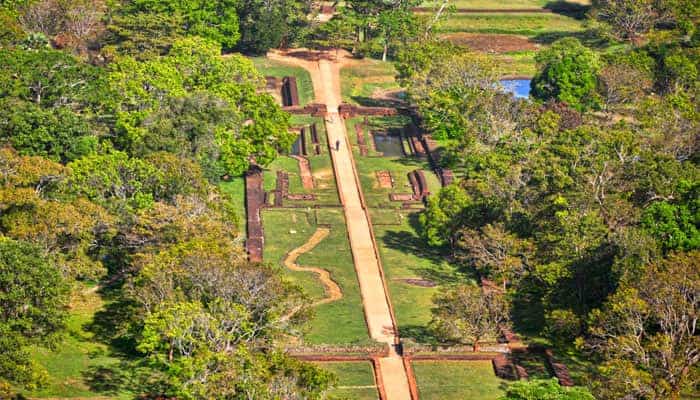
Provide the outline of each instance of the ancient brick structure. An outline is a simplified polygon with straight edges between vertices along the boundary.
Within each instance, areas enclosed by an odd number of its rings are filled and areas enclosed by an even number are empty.
[[[260,209],[265,205],[265,193],[263,187],[263,181],[262,170],[256,166],[252,166],[245,174],[246,195],[247,223],[247,234],[246,247],[250,261],[257,262],[262,262],[263,253],[264,237]]]

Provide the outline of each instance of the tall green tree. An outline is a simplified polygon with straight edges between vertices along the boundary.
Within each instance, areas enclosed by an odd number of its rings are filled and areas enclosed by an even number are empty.
[[[561,387],[555,378],[547,380],[537,380],[523,381],[511,384],[506,390],[506,394],[499,399],[501,400],[594,400],[593,395],[586,389],[578,387],[570,388]]]
[[[2,312],[0,316],[0,380],[22,385],[34,384],[41,377],[41,373],[31,361],[27,349],[32,345],[44,345],[53,343],[56,335],[64,328],[69,289],[59,272],[47,259],[39,247],[5,238],[0,238],[0,308]]]
[[[188,35],[200,36],[216,42],[226,49],[232,49],[237,43],[240,37],[239,20],[237,12],[238,0],[218,0],[214,1],[198,0],[190,0],[174,2],[165,0],[133,0],[126,5],[125,12],[141,12],[155,14],[167,14],[179,16],[183,18],[185,30]]]
[[[460,285],[444,293],[436,295],[433,301],[435,306],[432,310],[433,316],[430,324],[439,338],[446,341],[454,341],[472,344],[474,351],[478,351],[480,342],[486,338],[497,338],[500,334],[500,328],[509,323],[509,305],[502,293],[490,290],[484,290],[480,287],[475,285]]]
[[[597,75],[600,65],[597,55],[591,50],[587,48],[576,38],[565,38],[554,42],[552,46],[537,54],[536,59],[538,70],[531,83],[532,95],[536,98],[543,100],[554,99],[563,102],[576,109],[580,110],[597,106],[598,102],[596,89],[597,81]]]
[[[604,360],[599,369],[602,379],[597,390],[603,398],[617,398],[631,394],[638,398],[661,399],[679,399],[683,390],[695,387],[700,379],[697,366],[700,361],[700,338],[697,333],[700,302],[700,271],[697,263],[700,253],[693,252],[673,254],[668,259],[649,265],[639,278],[633,277],[620,288],[606,303],[602,308],[591,313],[589,334],[586,345]]]

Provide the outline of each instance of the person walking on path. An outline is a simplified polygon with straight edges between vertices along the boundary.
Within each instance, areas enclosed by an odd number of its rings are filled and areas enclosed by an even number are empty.
[[[336,147],[336,151],[339,151],[340,141],[341,140],[336,140],[335,147]]]

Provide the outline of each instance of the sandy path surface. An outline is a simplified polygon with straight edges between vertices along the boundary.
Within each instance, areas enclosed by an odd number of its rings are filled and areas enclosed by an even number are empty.
[[[295,63],[307,69],[311,76],[317,103],[325,103],[327,107],[326,129],[339,192],[345,215],[351,248],[370,336],[374,339],[388,344],[391,350],[389,356],[381,359],[379,365],[387,400],[411,400],[408,381],[402,358],[395,352],[396,331],[377,258],[367,211],[362,204],[356,171],[344,120],[338,113],[338,106],[341,102],[340,71],[345,59],[334,61],[322,57],[316,61],[302,60],[272,51],[268,57]],[[336,142],[340,143],[339,150],[334,149]]]
[[[335,281],[333,281],[328,271],[324,269],[315,267],[301,266],[295,263],[299,256],[310,251],[319,243],[329,235],[330,231],[328,228],[318,228],[305,244],[289,252],[282,263],[289,269],[295,271],[315,273],[324,286],[326,297],[313,303],[312,307],[338,300],[343,297],[342,290]]]

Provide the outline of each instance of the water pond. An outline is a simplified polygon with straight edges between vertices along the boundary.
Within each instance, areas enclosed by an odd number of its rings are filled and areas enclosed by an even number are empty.
[[[530,79],[504,79],[500,81],[500,82],[504,89],[508,93],[512,93],[517,98],[528,98],[530,94]]]
[[[375,133],[371,136],[373,136],[375,147],[377,152],[381,152],[384,156],[389,157],[400,157],[404,156],[404,152],[403,147],[402,140],[401,136],[395,135],[390,135],[379,133]]]

